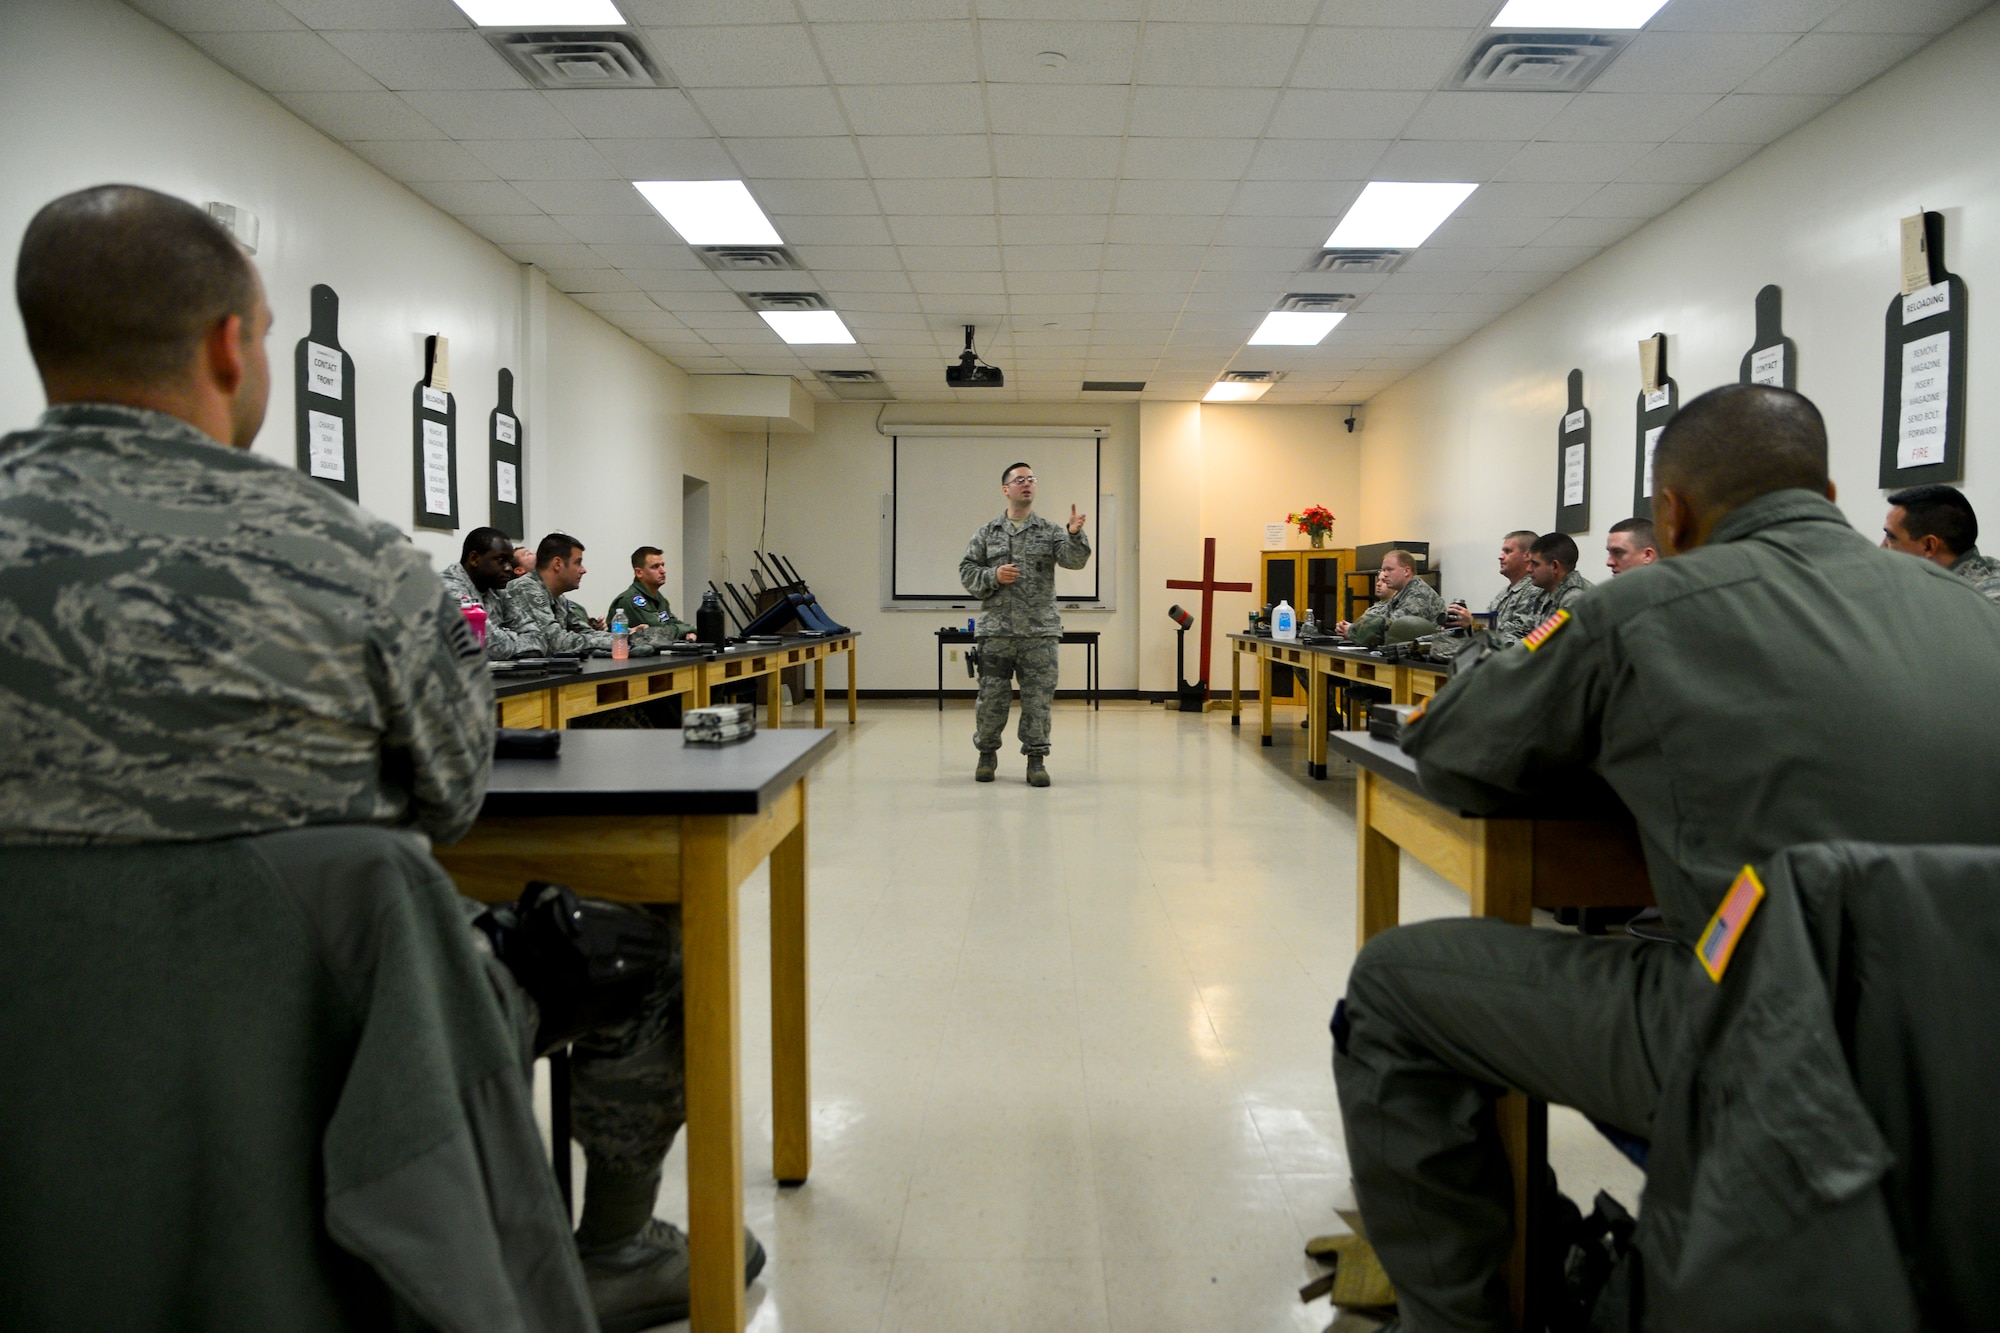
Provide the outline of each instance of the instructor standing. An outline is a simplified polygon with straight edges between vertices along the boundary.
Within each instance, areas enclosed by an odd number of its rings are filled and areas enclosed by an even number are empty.
[[[1001,490],[1008,510],[982,527],[970,541],[960,567],[962,585],[984,602],[979,626],[980,683],[974,741],[980,755],[975,780],[990,783],[996,775],[998,748],[1008,715],[1014,679],[1018,678],[1022,704],[1019,736],[1027,762],[1027,780],[1030,786],[1047,787],[1050,781],[1044,761],[1049,751],[1050,711],[1057,678],[1061,621],[1055,607],[1054,568],[1082,569],[1090,558],[1090,544],[1081,531],[1087,518],[1073,507],[1065,530],[1033,513],[1036,480],[1028,463],[1018,461],[1003,470]]]

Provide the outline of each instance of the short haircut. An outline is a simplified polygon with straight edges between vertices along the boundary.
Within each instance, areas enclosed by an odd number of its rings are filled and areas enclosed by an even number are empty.
[[[190,372],[203,336],[233,314],[250,321],[258,301],[258,282],[247,258],[222,225],[188,202],[134,185],[103,185],[65,195],[44,206],[30,222],[22,240],[16,271],[16,295],[32,356],[42,373],[80,374],[134,387],[180,383]]]
[[[1576,543],[1569,535],[1557,531],[1538,536],[1530,548],[1532,554],[1543,556],[1551,561],[1558,562],[1567,570],[1574,571],[1577,567],[1579,552]]]
[[[1513,541],[1524,548],[1529,548],[1539,535],[1535,530],[1521,529],[1509,532],[1503,537],[1503,541]]]
[[[545,568],[557,559],[569,559],[572,552],[580,552],[585,549],[580,541],[562,532],[552,532],[544,537],[538,545],[536,553],[536,569]]]
[[[1002,470],[1002,485],[1008,484],[1011,475],[1016,469],[1032,467],[1031,464],[1024,462],[1014,462]]]
[[[1382,560],[1385,566],[1392,557],[1405,568],[1415,572],[1417,561],[1412,553],[1402,548],[1393,548],[1383,553]]]
[[[1944,547],[1954,555],[1961,555],[1976,545],[1979,529],[1975,511],[1967,498],[1956,487],[1940,484],[1914,486],[1893,492],[1888,497],[1889,504],[1905,509],[1905,532],[1913,539],[1934,535]]]
[[[632,568],[637,569],[642,567],[651,556],[664,554],[660,547],[646,545],[635,549],[632,554],[630,563]]]
[[[461,561],[477,555],[484,555],[495,551],[504,550],[511,556],[514,547],[511,537],[502,530],[487,525],[472,530],[465,536],[461,552]]]
[[[1666,424],[1654,456],[1655,491],[1672,487],[1705,509],[1723,513],[1765,494],[1796,487],[1824,495],[1829,481],[1827,436],[1822,416],[1810,400],[1796,392],[1776,387],[1733,384],[1713,389],[1695,398]]]
[[[1630,533],[1638,549],[1657,548],[1656,530],[1653,521],[1635,516],[1615,523],[1609,530],[1611,534]]]

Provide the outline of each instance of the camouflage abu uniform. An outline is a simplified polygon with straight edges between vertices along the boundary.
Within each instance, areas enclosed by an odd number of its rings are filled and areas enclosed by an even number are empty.
[[[1492,618],[1490,629],[1452,629],[1424,638],[1422,642],[1443,646],[1446,653],[1461,652],[1473,646],[1481,636],[1494,647],[1505,647],[1517,642],[1541,622],[1535,612],[1542,594],[1529,577],[1525,575],[1492,598],[1486,611]]]
[[[669,600],[636,579],[608,606],[605,618],[608,625],[616,611],[622,608],[625,612],[628,627],[648,626],[658,629],[670,639],[681,640],[694,631],[695,627],[674,617]]]
[[[505,610],[501,591],[483,592],[477,589],[461,562],[454,561],[446,565],[440,576],[447,591],[463,605],[468,599],[483,608],[487,615],[486,654],[491,660],[510,660],[544,655],[538,642],[504,626]]]
[[[998,750],[1010,706],[1013,680],[1018,676],[1022,705],[1018,734],[1023,754],[1045,756],[1050,752],[1050,712],[1058,675],[1058,654],[1062,623],[1055,606],[1054,568],[1083,569],[1092,549],[1086,536],[1032,513],[1018,525],[1003,515],[983,525],[969,542],[960,566],[961,582],[969,593],[984,600],[976,632],[980,651],[980,687],[976,711],[975,746],[982,752]],[[996,569],[1011,562],[1020,568],[1020,577],[1011,584],[1000,584]]]
[[[1379,622],[1385,629],[1401,616],[1415,616],[1437,624],[1444,619],[1445,605],[1440,594],[1425,581],[1413,574],[1408,583],[1394,594],[1369,606],[1350,628],[1349,637],[1358,638],[1356,631]]]
[[[1982,555],[1976,546],[1970,547],[1949,566],[1949,570],[1972,582],[1977,589],[1988,598],[2000,603],[2000,560]]]
[[[317,824],[413,825],[441,842],[462,836],[479,810],[490,765],[495,714],[484,659],[454,599],[405,536],[294,469],[221,444],[176,417],[112,404],[70,404],[49,409],[35,428],[0,439],[0,840],[8,843],[176,841],[230,837]]]
[[[1570,605],[1575,598],[1592,587],[1591,581],[1572,569],[1553,589],[1540,592],[1534,603],[1534,622],[1538,624],[1556,611]]]
[[[554,596],[537,571],[532,570],[509,583],[504,590],[505,628],[538,644],[543,655],[578,653],[585,655],[610,656],[612,643],[610,631],[593,629],[585,612],[568,598]],[[630,650],[636,657],[658,651],[649,630],[641,626],[631,632]]]

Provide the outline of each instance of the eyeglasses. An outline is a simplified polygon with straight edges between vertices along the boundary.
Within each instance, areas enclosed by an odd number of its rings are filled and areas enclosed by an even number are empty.
[[[1010,485],[1019,485],[1028,483],[1032,483],[1037,479],[1031,474],[1016,474],[1005,484]]]

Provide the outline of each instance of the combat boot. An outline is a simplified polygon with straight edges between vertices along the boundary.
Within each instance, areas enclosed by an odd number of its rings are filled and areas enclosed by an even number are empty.
[[[652,1217],[638,1233],[617,1245],[578,1249],[588,1288],[602,1333],[638,1333],[655,1325],[688,1319],[690,1301],[690,1273],[687,1235],[667,1222]],[[746,1285],[755,1279],[764,1267],[766,1254],[755,1236],[746,1229]]]
[[[1052,783],[1045,766],[1044,757],[1039,755],[1029,755],[1027,760],[1026,782],[1032,787],[1048,787]]]
[[[994,782],[997,772],[997,751],[980,751],[974,779],[979,782]]]

